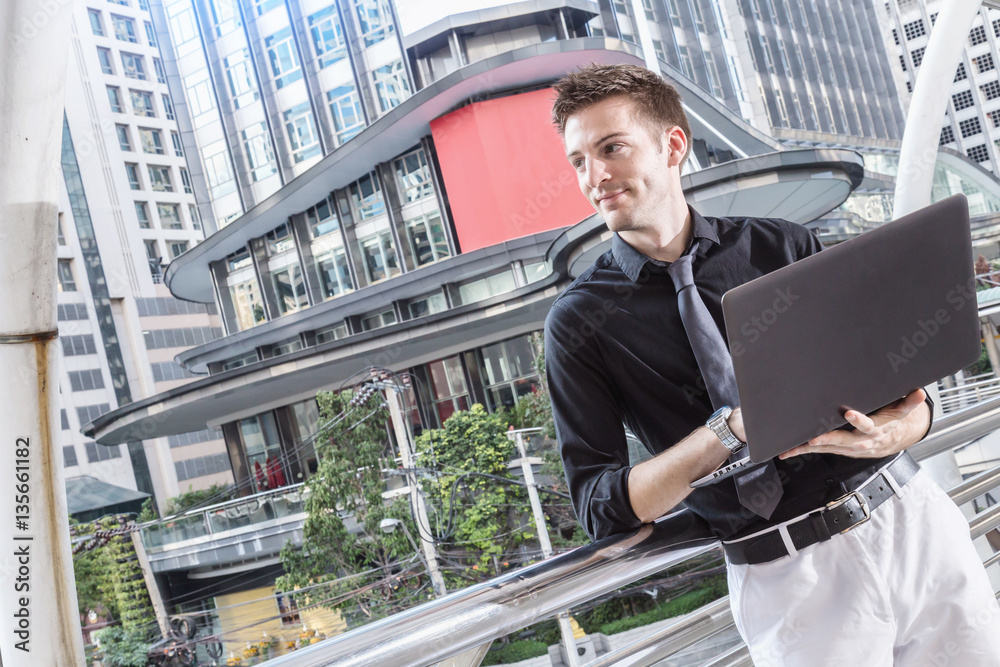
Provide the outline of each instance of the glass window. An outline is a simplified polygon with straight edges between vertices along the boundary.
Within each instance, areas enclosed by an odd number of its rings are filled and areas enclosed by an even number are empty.
[[[532,392],[538,381],[534,360],[534,354],[526,337],[519,337],[481,348],[486,389],[490,409],[494,411],[513,407],[517,399]]]
[[[239,424],[254,491],[261,492],[268,489],[267,472],[269,462],[276,460],[280,463],[281,457],[280,439],[272,413],[264,413],[253,417],[241,420]]]
[[[158,248],[158,244],[156,240],[145,240],[144,244],[146,251],[147,258],[152,262],[151,263],[155,261],[156,265],[158,266],[161,256]]]
[[[231,168],[228,154],[224,142],[220,141],[210,145],[204,149],[204,157],[205,172],[213,199],[235,191],[236,185]]]
[[[180,157],[184,156],[183,146],[182,145],[180,136],[177,132],[171,131],[170,134],[172,143],[176,156]]]
[[[200,220],[200,216],[197,207],[193,204],[188,204],[189,216],[193,229],[198,231],[202,230],[202,226]]]
[[[274,345],[271,350],[271,358],[280,356],[304,349],[300,339],[294,338]]]
[[[105,36],[102,19],[100,10],[88,9],[88,14],[93,34],[97,36]]]
[[[394,160],[394,165],[400,188],[400,198],[403,203],[411,202],[433,194],[433,186],[429,167],[423,149],[419,149]]]
[[[121,151],[131,152],[132,150],[129,133],[129,129],[127,125],[118,124],[116,127],[116,131]]]
[[[168,166],[148,165],[148,171],[152,190],[159,192],[172,192],[174,191],[170,175],[170,170]]]
[[[264,39],[271,71],[277,89],[303,78],[290,27],[288,27]]]
[[[336,6],[332,5],[306,17],[312,41],[313,47],[321,69],[337,62],[346,56],[346,45]]]
[[[139,128],[140,138],[143,152],[149,154],[164,155],[165,151],[160,130],[147,128]]]
[[[318,238],[339,229],[339,221],[333,207],[330,203],[329,199],[324,199],[306,211],[306,218],[310,228],[312,238]]]
[[[324,300],[353,290],[353,285],[344,247],[337,247],[314,255],[314,259],[319,275]]]
[[[153,47],[157,46],[157,42],[153,25],[149,22],[144,22],[144,25],[148,44]]]
[[[363,129],[365,125],[364,117],[359,97],[356,89],[352,84],[338,87],[326,93],[333,122],[336,136],[338,143],[342,144],[350,139]]]
[[[258,15],[262,15],[267,12],[278,7],[283,6],[283,0],[253,0],[253,3]]]
[[[161,60],[155,57],[153,58],[154,70],[158,82],[163,84],[167,83],[167,79],[164,67]]]
[[[298,311],[308,305],[305,286],[301,270],[297,264],[293,264],[280,270],[271,272],[271,277],[274,288],[279,310],[282,315]]]
[[[376,329],[395,324],[397,320],[394,312],[391,308],[380,311],[373,311],[360,316],[361,327],[363,331],[367,331]]]
[[[140,228],[143,229],[147,229],[151,228],[148,206],[146,202],[136,201],[134,204],[136,213]]]
[[[358,240],[362,253],[369,283],[374,283],[384,279],[398,275],[400,271],[398,267],[395,249],[393,245],[391,233],[386,230]]]
[[[364,46],[370,46],[385,39],[393,33],[394,29],[391,19],[391,13],[384,0],[354,0],[354,6],[360,32],[364,40]]]
[[[396,62],[376,69],[371,73],[380,107],[382,112],[386,112],[397,106],[411,94],[409,83],[401,59]]]
[[[439,211],[431,213],[406,221],[407,236],[417,265],[421,266],[450,256],[447,240]]]
[[[248,329],[266,320],[265,312],[260,297],[256,281],[252,279],[229,286],[230,293],[234,307],[238,330]]]
[[[284,112],[282,116],[294,163],[299,163],[320,154],[321,150],[313,116],[308,102],[304,102]]]
[[[359,221],[374,217],[385,213],[385,205],[377,178],[373,172],[369,172],[369,174],[354,182],[350,186],[351,199],[355,213]]]
[[[133,113],[138,116],[149,117],[155,117],[151,93],[144,91],[129,90],[130,94]]]
[[[186,168],[182,167],[179,168],[181,180],[184,192],[189,194],[193,194],[193,189],[189,174]]]
[[[456,356],[429,363],[428,368],[435,411],[441,424],[456,411],[469,409],[468,391],[460,358]]]
[[[147,80],[146,72],[144,65],[143,56],[137,54],[133,54],[125,52],[121,52],[121,57],[124,73],[126,77],[141,80]]]
[[[429,295],[411,300],[407,305],[408,314],[410,319],[412,319],[447,310],[447,302],[443,291],[439,291]]]
[[[119,113],[123,113],[120,91],[118,87],[112,86],[106,86],[107,90],[108,98],[111,109],[112,112]]]
[[[102,72],[109,75],[114,74],[113,68],[112,66],[110,49],[98,47],[97,52]]]
[[[249,52],[248,48],[243,48],[222,59],[231,98],[236,109],[243,108],[259,99],[258,88],[252,70]]]
[[[171,203],[158,203],[156,204],[161,226],[164,229],[171,229],[175,230],[183,228],[180,213],[179,205]]]
[[[206,113],[215,109],[215,100],[212,92],[207,70],[201,70],[200,72],[192,76],[184,78],[188,84],[187,91],[187,96],[192,115],[197,116]],[[192,82],[195,79],[201,79],[196,81]]]
[[[228,271],[232,272],[244,268],[252,266],[252,260],[250,256],[248,247],[244,246],[243,248],[227,256]]]
[[[513,275],[510,269],[481,279],[466,282],[459,285],[459,297],[462,304],[474,303],[501,294],[512,291],[516,288]]]
[[[234,0],[210,0],[209,5],[212,20],[215,30],[216,36],[221,36],[230,32],[241,25],[238,10]]]
[[[166,118],[169,120],[175,120],[174,112],[170,98],[168,94],[163,94],[161,96],[165,113]]]
[[[173,241],[169,243],[171,258],[175,258],[179,256],[188,250],[188,242],[184,241]]]
[[[59,259],[57,267],[58,269],[58,290],[61,292],[73,292],[77,291],[71,261],[73,260],[65,259]]]
[[[139,174],[138,165],[134,163],[125,163],[125,166],[131,190],[139,190],[142,188]]]
[[[183,3],[177,3],[168,8],[167,12],[169,17],[170,31],[175,47],[179,46],[197,38],[198,32],[191,6]]]
[[[259,361],[256,351],[254,351],[242,356],[227,361],[223,363],[223,371],[231,370],[249,365]]]
[[[134,43],[138,43],[134,21],[130,18],[112,14],[111,17],[114,33],[117,40]]]
[[[252,125],[243,130],[241,134],[245,152],[249,167],[252,181],[260,181],[278,172],[266,125],[263,121]]]
[[[290,227],[286,222],[265,234],[265,241],[269,257],[275,255],[294,249],[295,246]]]
[[[317,344],[321,344],[327,342],[344,338],[349,335],[349,331],[346,322],[341,322],[341,323],[323,330],[317,331],[315,335]]]

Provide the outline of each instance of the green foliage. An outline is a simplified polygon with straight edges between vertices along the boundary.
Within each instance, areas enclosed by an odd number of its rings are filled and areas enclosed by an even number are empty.
[[[383,470],[395,467],[386,425],[388,417],[381,394],[376,392],[345,421],[322,432],[316,441],[320,460],[318,470],[306,483],[308,493],[305,505],[308,516],[304,523],[302,549],[287,543],[281,553],[285,574],[275,582],[279,590],[295,593],[297,605],[318,603],[325,607],[342,610],[349,619],[358,618],[364,621],[393,613],[414,602],[413,588],[420,584],[414,575],[388,576],[402,568],[398,561],[414,557],[414,551],[402,529],[386,535],[380,530],[382,519],[393,518],[404,521],[411,535],[417,535],[405,497],[386,502],[382,495],[387,489]],[[347,409],[351,394],[323,392],[317,396],[321,424],[328,421]],[[361,531],[351,533],[344,521],[356,522]],[[422,575],[424,569],[417,563],[406,566]],[[370,570],[378,571],[344,580],[346,576]]]
[[[986,348],[985,343],[981,344],[981,352],[980,357],[975,363],[964,370],[966,376],[972,376],[990,372],[992,368]]]
[[[473,471],[512,480],[506,464],[516,456],[515,445],[506,435],[507,424],[504,413],[488,413],[482,405],[476,404],[469,410],[454,413],[444,424],[444,428],[424,431],[416,442],[418,456],[422,465],[431,465],[441,472],[436,480],[424,484],[431,505],[438,508],[443,518],[450,514],[452,498],[456,502],[454,529],[449,541],[460,548],[452,556],[473,569],[463,573],[466,580],[455,585],[464,586],[469,578],[476,580],[495,576],[498,563],[534,534],[526,491],[519,485],[479,476],[463,476],[464,472]],[[461,476],[462,480],[454,495],[451,488]]]
[[[144,631],[138,628],[128,629],[118,626],[113,626],[100,631],[96,635],[101,646],[99,654],[102,663],[107,667],[145,667],[148,661],[147,656],[149,647]]]
[[[548,644],[535,640],[523,640],[510,643],[497,650],[490,650],[482,662],[483,666],[506,664],[513,663],[547,654]]]
[[[138,523],[145,523],[156,520],[160,518],[158,512],[153,503],[152,498],[147,498],[143,503],[140,513],[137,519]]]
[[[664,619],[671,618],[689,613],[727,594],[728,590],[725,575],[716,575],[707,579],[703,586],[667,601],[646,612],[604,624],[599,628],[599,632],[608,635],[619,633],[631,629],[644,626]]]
[[[117,618],[119,614],[118,607],[110,574],[115,566],[107,549],[100,547],[91,551],[86,551],[74,558],[73,564],[79,610],[82,615],[92,609],[96,611],[105,610]],[[94,533],[94,524],[76,524],[75,520],[70,520],[79,536]]]
[[[167,500],[165,510],[168,516],[182,513],[194,507],[224,502],[236,498],[236,487],[232,485],[220,484],[214,484],[208,488],[201,490],[194,490],[190,484],[188,491]]]

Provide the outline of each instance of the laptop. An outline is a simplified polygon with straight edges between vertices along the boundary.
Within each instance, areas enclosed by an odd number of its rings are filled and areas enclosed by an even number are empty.
[[[723,296],[722,305],[748,443],[749,458],[722,468],[692,484],[700,487],[723,479],[747,467],[764,462],[817,436],[847,424],[844,413],[850,408],[867,414],[977,361],[981,353],[981,337],[975,287],[968,205],[964,195],[955,195],[730,290]]]

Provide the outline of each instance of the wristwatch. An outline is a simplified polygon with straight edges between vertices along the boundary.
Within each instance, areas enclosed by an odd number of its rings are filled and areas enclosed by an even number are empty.
[[[710,429],[718,436],[722,443],[733,455],[745,447],[747,443],[738,439],[731,430],[728,424],[728,419],[734,410],[728,406],[723,406],[714,412],[707,421],[706,426]]]

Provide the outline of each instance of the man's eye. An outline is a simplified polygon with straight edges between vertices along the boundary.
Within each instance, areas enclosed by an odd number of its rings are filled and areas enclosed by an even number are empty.
[[[612,143],[605,146],[605,153],[612,153],[616,152],[621,148],[621,144]]]
[[[575,169],[579,170],[583,166],[584,162],[585,161],[581,158],[572,161],[572,165]]]

